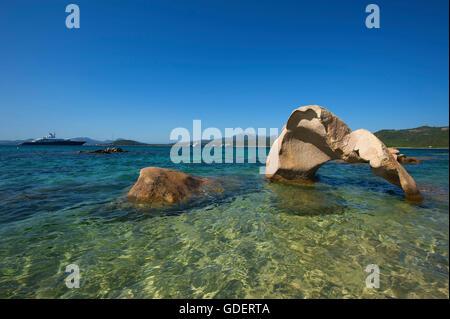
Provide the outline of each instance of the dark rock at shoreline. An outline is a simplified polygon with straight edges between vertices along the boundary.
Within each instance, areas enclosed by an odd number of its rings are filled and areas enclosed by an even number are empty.
[[[102,154],[119,153],[127,152],[129,151],[125,151],[120,148],[107,148],[103,150],[85,151],[80,151],[77,153],[89,153]]]
[[[395,148],[388,148],[388,150],[394,157],[399,163],[406,164],[417,164],[422,163],[422,161],[414,157],[408,157],[403,154],[401,154],[399,150]]]
[[[404,155],[402,156],[397,157],[398,162],[404,164],[418,164],[422,163],[422,161],[414,157],[407,157]]]

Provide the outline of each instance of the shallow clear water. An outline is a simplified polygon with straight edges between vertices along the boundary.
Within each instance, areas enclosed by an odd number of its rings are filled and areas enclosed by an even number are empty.
[[[406,155],[423,157],[423,164],[405,166],[421,188],[426,201],[419,205],[404,201],[402,192],[371,173],[367,165],[328,163],[319,170],[317,183],[297,186],[268,183],[259,172],[258,164],[171,164],[168,147],[124,147],[131,152],[122,154],[77,154],[76,150],[99,147],[76,147],[0,147],[0,298],[134,298],[421,298],[449,298],[449,292],[449,179],[448,150],[403,150]],[[122,199],[139,175],[139,170],[147,166],[158,166],[178,169],[188,173],[219,178],[223,182],[224,192],[217,195],[212,194],[179,206],[156,209],[134,205]],[[77,263],[81,272],[80,289],[68,289],[65,284],[65,266]],[[371,263],[380,267],[380,289],[366,289],[366,267]]]

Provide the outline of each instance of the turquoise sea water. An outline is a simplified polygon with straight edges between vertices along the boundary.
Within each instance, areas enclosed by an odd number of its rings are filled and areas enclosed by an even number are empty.
[[[375,176],[365,164],[328,163],[319,170],[317,183],[299,186],[268,183],[259,172],[260,164],[174,164],[169,160],[169,147],[123,147],[130,152],[121,154],[77,154],[77,150],[99,147],[0,147],[0,298],[393,298],[449,298],[449,163],[448,150],[403,150],[404,154],[424,158],[421,165],[404,165],[415,179],[425,198],[424,202],[419,205],[404,201],[402,191]],[[179,206],[155,209],[130,203],[122,198],[137,179],[140,169],[149,166],[172,168],[198,175],[218,178],[223,182],[224,193],[209,194]],[[65,266],[77,263],[81,272],[80,289],[67,289]],[[366,267],[371,263],[380,267],[380,289],[366,289]]]

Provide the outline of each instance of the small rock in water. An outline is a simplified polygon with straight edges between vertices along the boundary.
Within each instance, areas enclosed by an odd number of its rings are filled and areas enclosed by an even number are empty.
[[[77,153],[88,153],[103,154],[118,153],[127,152],[129,151],[124,151],[123,149],[119,148],[107,148],[103,150],[84,151],[80,151]]]
[[[408,157],[403,154],[401,154],[399,150],[394,148],[388,148],[388,150],[391,154],[399,163],[406,164],[418,164],[423,162],[417,158],[413,157]]]
[[[404,164],[418,164],[422,163],[422,161],[414,157],[408,157],[402,154],[399,154],[397,158],[398,162]]]
[[[175,170],[157,167],[148,167],[141,169],[139,178],[129,191],[127,198],[139,202],[146,202],[152,204],[174,203],[189,198],[205,184],[212,181],[212,179],[191,175]]]

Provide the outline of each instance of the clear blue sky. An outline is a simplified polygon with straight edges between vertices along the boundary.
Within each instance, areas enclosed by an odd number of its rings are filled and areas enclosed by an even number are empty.
[[[282,127],[295,106],[318,104],[326,107],[347,122],[352,129],[364,128],[374,131],[385,128],[409,128],[424,125],[448,125],[449,82],[448,1],[311,0],[307,1],[217,1],[213,0],[83,1],[16,1],[0,2],[0,139],[16,139],[43,136],[51,129],[61,137],[87,136],[100,139],[129,138],[150,142],[168,142],[170,131],[177,126],[192,128],[192,119],[202,119],[204,127]],[[81,12],[81,29],[65,28],[65,6],[71,3],[79,4]],[[379,4],[381,12],[381,29],[365,28],[365,6],[371,3]]]

